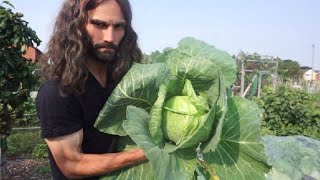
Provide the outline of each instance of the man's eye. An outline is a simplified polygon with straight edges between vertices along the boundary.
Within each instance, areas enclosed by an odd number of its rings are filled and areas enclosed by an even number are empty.
[[[103,28],[107,25],[103,22],[98,21],[92,20],[90,21],[92,25],[98,28]]]
[[[122,30],[125,29],[125,24],[115,24],[114,27],[116,29]]]
[[[94,25],[97,27],[104,27],[104,23],[95,22]]]

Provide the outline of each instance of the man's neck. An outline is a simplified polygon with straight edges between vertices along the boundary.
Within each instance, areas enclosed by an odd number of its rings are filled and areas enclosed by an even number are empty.
[[[91,59],[87,59],[86,62],[86,66],[91,73],[101,85],[103,87],[105,87],[107,83],[106,80],[107,82],[107,64],[96,61]]]

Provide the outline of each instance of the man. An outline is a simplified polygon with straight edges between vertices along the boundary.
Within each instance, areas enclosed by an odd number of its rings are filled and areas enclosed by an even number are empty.
[[[41,122],[41,133],[49,148],[49,157],[52,171],[53,179],[81,179],[90,177],[94,179],[101,175],[147,160],[143,151],[139,149],[123,152],[114,153],[117,137],[99,132],[93,125],[100,111],[113,89],[130,67],[133,62],[140,62],[142,58],[141,52],[137,44],[137,36],[131,25],[132,14],[128,0],[66,0],[63,5],[55,24],[54,30],[47,47],[47,51],[42,61],[42,73],[45,80],[41,86],[36,101],[37,112]]]

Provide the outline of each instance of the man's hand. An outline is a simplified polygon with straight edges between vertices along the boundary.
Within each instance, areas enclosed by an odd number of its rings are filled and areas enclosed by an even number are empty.
[[[141,149],[136,149],[123,152],[116,153],[100,154],[83,154],[81,151],[81,146],[83,138],[83,130],[81,130],[72,134],[55,138],[51,138],[45,139],[54,158],[58,167],[65,176],[71,179],[85,178],[86,177],[101,175],[123,168],[132,165],[148,160]]]

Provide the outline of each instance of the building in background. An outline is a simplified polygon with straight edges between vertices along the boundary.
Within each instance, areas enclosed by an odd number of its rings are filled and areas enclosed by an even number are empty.
[[[28,47],[25,54],[22,56],[25,58],[29,61],[33,63],[37,63],[42,53],[41,51],[36,48],[32,47]]]
[[[40,57],[42,54],[42,52],[36,48],[32,47],[28,47],[25,54],[22,56],[30,62],[32,63],[36,63],[38,62]],[[37,94],[37,91],[31,91],[30,93],[30,97],[32,98],[36,98]],[[40,74],[39,69],[36,69],[34,73],[37,75],[39,75]]]
[[[303,78],[304,80],[309,81],[320,81],[320,73],[319,71],[315,71],[315,70],[310,69],[308,70],[305,72],[304,71]]]

